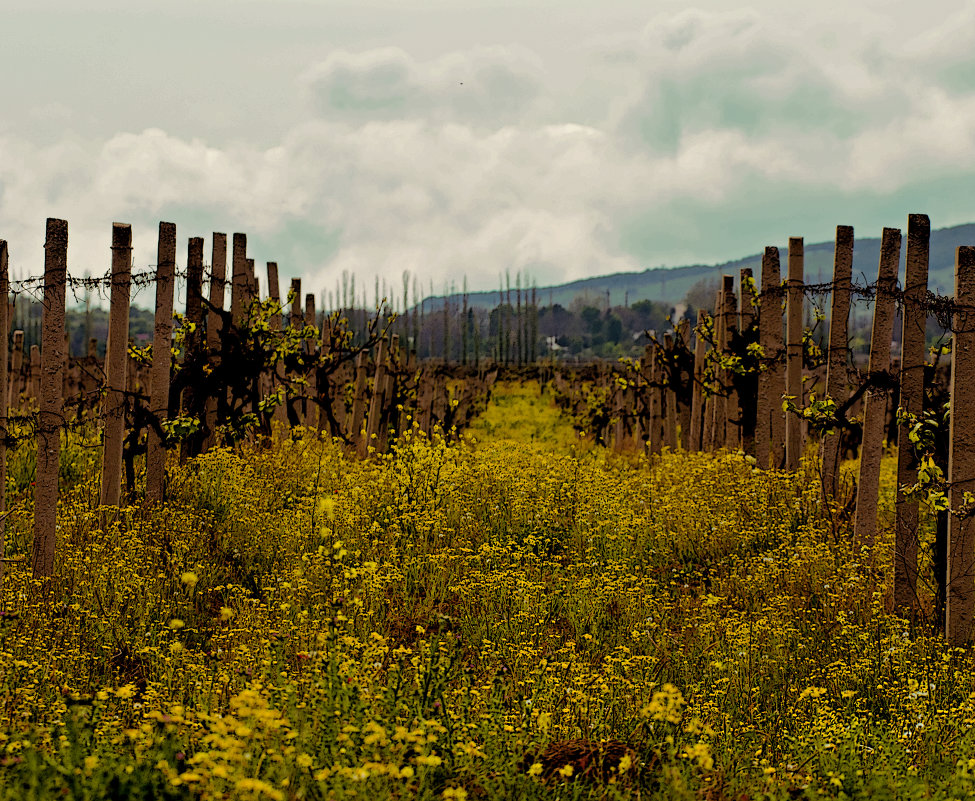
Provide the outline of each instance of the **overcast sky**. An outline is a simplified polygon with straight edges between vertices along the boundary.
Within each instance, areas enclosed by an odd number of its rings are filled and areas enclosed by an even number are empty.
[[[12,266],[22,275],[41,270],[46,216],[69,220],[69,266],[74,274],[108,270],[111,222],[133,224],[137,268],[153,263],[158,221],[176,222],[181,262],[190,236],[208,235],[213,231],[248,233],[250,256],[279,261],[283,278],[302,275],[309,290],[332,289],[344,269],[371,288],[377,273],[397,287],[407,269],[437,288],[466,274],[473,289],[493,289],[502,270],[526,270],[542,285],[601,273],[731,259],[795,235],[828,240],[839,223],[854,225],[858,236],[878,236],[883,225],[903,227],[909,211],[927,212],[936,228],[975,219],[975,2],[819,2],[632,2],[625,0],[298,2],[291,0],[174,0],[165,3],[1,0],[3,32],[0,59],[0,237],[9,240]]]

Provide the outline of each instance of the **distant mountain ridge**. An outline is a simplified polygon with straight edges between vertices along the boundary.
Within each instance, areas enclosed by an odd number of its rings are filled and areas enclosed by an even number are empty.
[[[750,267],[759,283],[761,271],[761,254],[754,254],[719,264],[647,269],[641,272],[617,273],[575,280],[564,284],[540,287],[536,291],[539,305],[559,304],[566,307],[579,296],[590,295],[594,305],[605,305],[614,306],[626,305],[643,300],[680,304],[690,289],[703,279],[718,279],[724,274],[739,275],[740,269]],[[929,290],[944,295],[953,294],[955,249],[961,245],[975,245],[975,222],[933,230],[930,245]],[[854,240],[853,276],[856,283],[872,283],[876,281],[881,241],[880,237],[868,237]],[[825,283],[832,279],[834,241],[805,244],[805,278],[807,283]],[[470,306],[493,308],[499,304],[499,290],[467,293]],[[443,296],[424,298],[425,310],[437,309],[443,302]],[[906,230],[902,231],[900,276],[903,280],[906,249]],[[787,261],[787,245],[780,245],[780,261],[784,277]],[[457,301],[462,295],[456,294],[450,297]]]

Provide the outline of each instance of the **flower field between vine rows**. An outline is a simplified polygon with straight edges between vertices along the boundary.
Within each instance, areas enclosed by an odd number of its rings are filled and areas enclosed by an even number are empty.
[[[460,442],[407,434],[388,454],[360,462],[311,432],[236,451],[218,450],[171,470],[168,502],[150,511],[130,507],[108,527],[99,526],[96,449],[73,440],[63,452],[58,562],[53,583],[32,583],[26,560],[6,563],[0,598],[0,799],[691,798],[960,798],[975,792],[975,677],[972,655],[889,613],[892,470],[887,468],[882,500],[884,538],[871,550],[853,550],[850,520],[823,508],[812,458],[799,474],[756,471],[741,454],[614,456],[576,436],[535,385],[499,387],[488,410]],[[30,556],[29,456],[22,447],[11,458],[8,557]]]

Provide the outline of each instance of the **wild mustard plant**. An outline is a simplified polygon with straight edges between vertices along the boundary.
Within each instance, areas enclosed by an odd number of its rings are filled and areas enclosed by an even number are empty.
[[[848,523],[821,505],[810,462],[799,475],[757,471],[738,454],[609,455],[578,438],[538,391],[512,387],[461,441],[409,431],[386,454],[359,463],[313,432],[276,438],[272,446],[218,450],[171,470],[169,502],[157,509],[125,508],[108,528],[100,527],[90,469],[71,473],[60,514],[59,561],[54,582],[33,583],[25,563],[9,563],[0,595],[0,798],[156,797],[201,799],[591,797],[960,797],[975,789],[972,735],[975,695],[971,656],[888,613],[890,526],[874,552],[852,548]],[[90,451],[68,444],[65,459],[88,459]],[[18,535],[11,554],[25,553],[30,541]]]

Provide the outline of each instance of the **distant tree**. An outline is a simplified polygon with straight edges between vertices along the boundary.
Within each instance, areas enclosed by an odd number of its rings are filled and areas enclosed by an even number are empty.
[[[685,296],[684,301],[688,306],[697,309],[704,309],[711,313],[714,311],[714,302],[716,294],[720,288],[720,279],[716,276],[711,276],[703,278],[693,285],[687,292]]]
[[[588,333],[594,336],[599,334],[602,329],[603,322],[602,317],[602,312],[597,308],[593,306],[586,306],[581,311],[580,315],[584,322]]]

